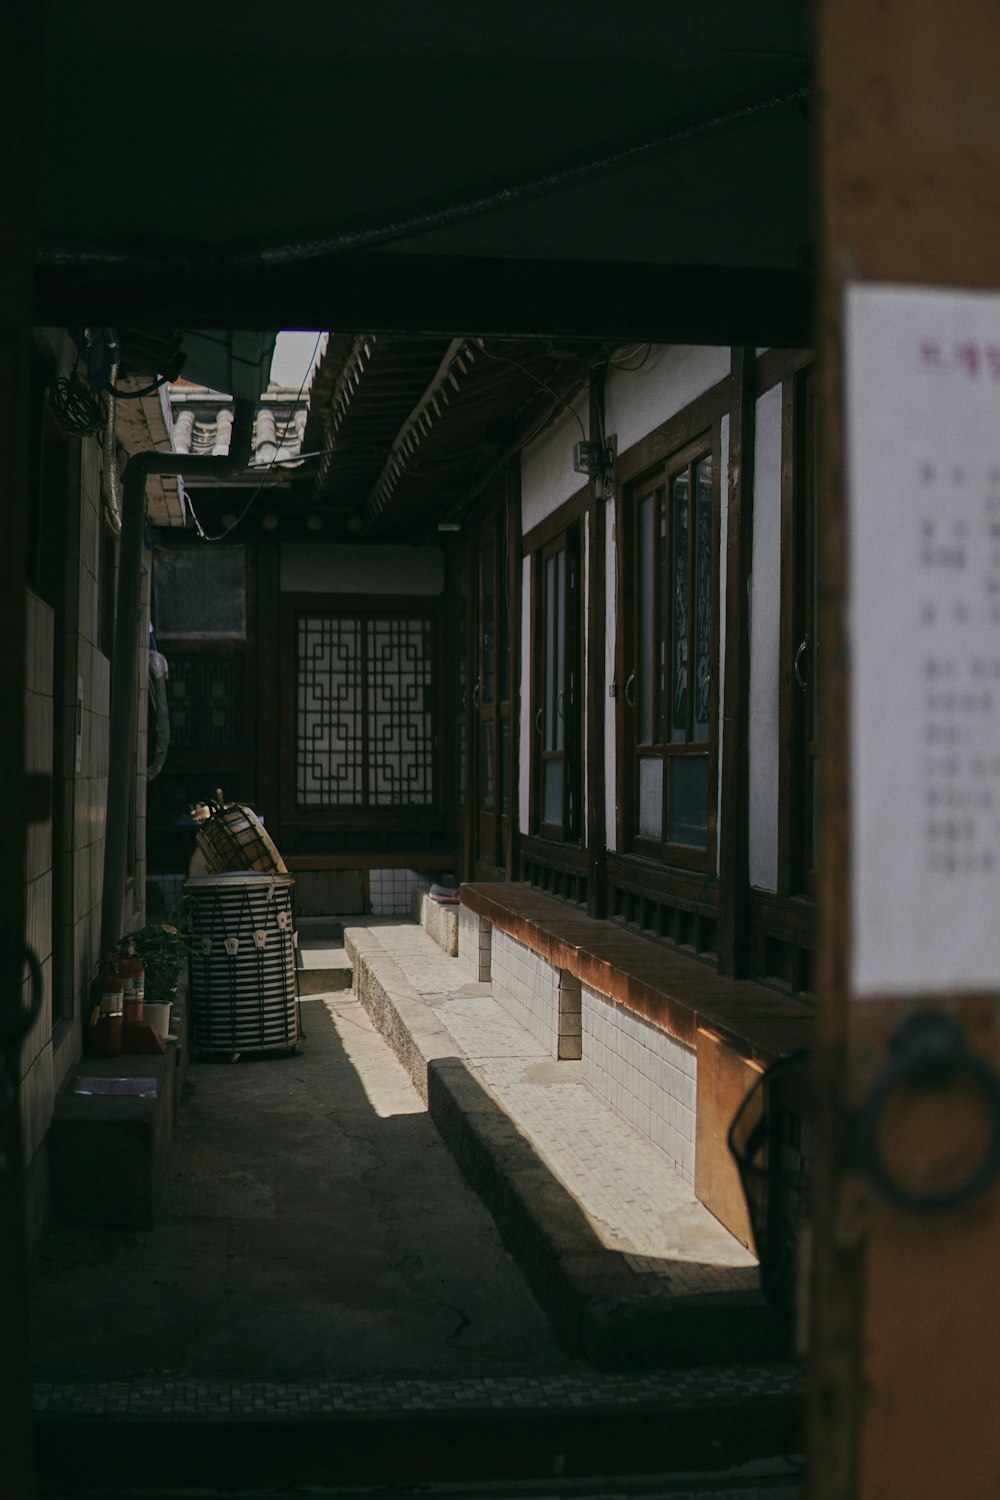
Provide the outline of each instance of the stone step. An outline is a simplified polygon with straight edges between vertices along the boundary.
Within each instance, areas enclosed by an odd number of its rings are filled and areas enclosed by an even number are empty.
[[[346,991],[351,989],[353,978],[351,963],[344,947],[342,920],[334,917],[306,917],[297,919],[298,945],[297,951],[298,987],[299,995],[314,995],[331,991]]]

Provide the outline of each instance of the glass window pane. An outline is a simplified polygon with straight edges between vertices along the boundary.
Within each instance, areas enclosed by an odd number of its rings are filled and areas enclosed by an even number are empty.
[[[456,649],[457,681],[457,766],[458,794],[460,805],[464,805],[467,783],[467,769],[468,751],[466,730],[467,724],[468,662],[467,664],[469,593],[469,568],[464,561],[458,569],[457,578],[458,599]]]
[[[669,791],[668,828],[667,836],[668,842],[700,848],[707,848],[708,818],[708,755],[682,755],[669,757],[668,769]]]
[[[557,555],[556,656],[556,676],[553,686],[555,714],[555,748],[563,751],[565,744],[565,728],[566,648],[565,632],[566,610],[566,554],[564,550]]]
[[[687,739],[690,598],[689,593],[689,506],[690,490],[689,477],[686,471],[674,477],[671,486],[672,535],[671,540],[672,593],[671,620],[671,684],[670,741],[675,744]]]
[[[708,740],[711,673],[712,520],[712,460],[710,456],[701,460],[696,466],[695,549],[694,673],[693,692],[693,740],[704,742]]]
[[[561,827],[563,822],[563,758],[548,759],[544,764],[543,811],[543,822]]]
[[[660,841],[663,836],[662,814],[663,810],[663,764],[661,758],[646,756],[639,761],[639,780],[638,835]]]
[[[654,681],[654,666],[658,632],[654,628],[655,593],[654,584],[654,508],[658,502],[653,496],[646,496],[639,503],[637,511],[636,541],[637,545],[637,623],[636,682],[635,686],[637,743],[646,745],[654,743],[655,692]]]
[[[554,684],[556,665],[556,622],[555,559],[550,557],[544,563],[544,663],[545,677],[543,687],[544,719],[543,726],[543,743],[546,750],[554,748],[555,738],[554,715]]]
[[[157,546],[154,556],[154,580],[156,631],[158,637],[204,639],[246,639],[246,564],[244,546],[227,546],[173,549]]]

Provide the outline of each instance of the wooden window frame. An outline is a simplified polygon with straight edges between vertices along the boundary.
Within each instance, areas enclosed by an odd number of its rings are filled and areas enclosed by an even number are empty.
[[[621,489],[622,499],[619,532],[619,553],[623,582],[619,597],[617,682],[618,806],[618,847],[625,855],[668,866],[715,874],[718,830],[718,770],[720,747],[718,688],[720,669],[719,618],[722,448],[721,439],[721,410],[698,431],[685,430],[693,421],[673,426],[673,432],[684,439],[643,470],[630,472]],[[672,478],[707,457],[712,459],[712,496],[709,725],[707,741],[685,741],[674,746],[665,743],[650,751],[650,757],[663,761],[664,777],[663,818],[667,816],[666,768],[669,760],[688,754],[703,754],[702,745],[706,745],[708,797],[706,843],[700,847],[644,837],[636,832],[638,805],[637,765],[639,759],[630,679],[634,682],[638,652],[639,623],[636,617],[637,588],[636,583],[637,510],[639,499],[661,483],[668,495]],[[708,406],[704,397],[700,408],[707,418]],[[689,590],[694,581],[689,567]],[[696,743],[697,752],[687,748]]]
[[[530,719],[531,723],[529,837],[544,844],[583,846],[586,839],[584,769],[583,761],[586,705],[593,699],[593,685],[584,680],[586,653],[586,601],[584,532],[587,489],[582,489],[524,537],[523,550],[531,559]],[[549,685],[546,668],[545,601],[544,573],[546,562],[564,550],[575,566],[575,585],[571,587],[571,575],[567,569],[564,611],[566,664],[576,691],[569,716],[564,713],[563,776],[563,818],[560,824],[544,821],[544,767],[554,754],[544,751],[543,729]]]
[[[291,850],[297,846],[297,836],[303,829],[317,833],[342,831],[391,838],[392,834],[419,835],[428,840],[440,838],[443,822],[443,802],[450,772],[441,727],[444,723],[444,691],[442,608],[441,598],[425,596],[338,595],[284,594],[281,601],[282,701],[281,720],[284,743],[281,768],[282,829]],[[428,805],[372,807],[360,804],[337,807],[318,804],[300,805],[297,798],[295,745],[297,716],[296,629],[299,616],[305,614],[411,619],[417,617],[432,621],[432,721],[436,745],[433,801]]]

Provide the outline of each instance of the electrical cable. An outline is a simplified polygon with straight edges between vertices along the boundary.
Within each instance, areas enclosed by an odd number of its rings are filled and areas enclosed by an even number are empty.
[[[68,376],[57,379],[51,387],[49,401],[54,415],[61,428],[70,435],[82,437],[96,435],[105,424],[106,413],[99,396],[93,394],[77,372],[78,361]]]
[[[126,400],[140,399],[152,394],[166,384],[169,377],[161,376],[147,386],[137,391],[121,391],[114,383],[115,378],[113,374],[107,385],[107,389],[115,399]]]
[[[577,411],[548,384],[523,363],[509,356],[498,353],[486,348],[485,341],[480,338],[473,341],[476,348],[488,357],[508,364],[520,370],[541,389],[549,395],[572,415],[580,428],[583,440],[587,442],[587,433]]]
[[[105,483],[101,485],[105,515],[113,535],[118,538],[121,534],[123,521],[123,505],[117,463],[116,398],[112,393],[107,400],[107,416],[103,438]],[[119,366],[116,360],[112,366],[108,389],[113,392],[115,380]]]
[[[609,357],[606,362],[610,367],[630,373],[636,372],[644,367],[651,355],[653,346],[651,342],[647,342],[635,345],[630,352],[625,355],[626,360],[639,350],[645,348],[645,353],[639,363],[635,365],[629,365],[615,360]]]

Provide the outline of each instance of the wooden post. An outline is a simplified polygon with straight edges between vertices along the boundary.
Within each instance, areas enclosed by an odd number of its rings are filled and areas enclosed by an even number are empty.
[[[607,856],[605,727],[608,701],[604,687],[604,666],[607,625],[606,608],[606,505],[603,475],[591,479],[586,512],[588,533],[587,570],[586,656],[587,668],[584,689],[586,749],[585,832],[588,860],[588,914],[598,919],[606,915]],[[588,433],[591,443],[604,443],[604,413],[607,364],[595,367],[590,376]]]
[[[746,963],[749,884],[748,770],[750,645],[748,588],[752,564],[756,362],[753,348],[732,348],[728,519],[727,540],[726,626],[722,669],[724,676],[723,721],[719,738],[722,763],[721,803],[719,821],[719,902],[718,951],[719,972],[728,977],[739,977]]]
[[[0,1045],[0,1410],[3,1414],[0,1447],[0,1492],[20,1500],[34,1493],[25,1257],[24,1187],[18,1089],[22,1044],[16,1026],[23,1008],[21,947],[25,929],[25,867],[26,787],[24,760],[26,520],[28,514],[32,287],[37,151],[44,6],[22,0],[6,8],[3,47],[0,51],[0,111],[5,209],[0,226],[0,506],[3,517],[3,545],[0,549],[0,639],[3,643],[0,692],[4,706],[4,728],[0,740],[0,817],[4,855],[0,865],[0,1018],[5,1022]]]
[[[854,438],[844,418],[858,372],[845,339],[844,297],[851,285],[1000,290],[1000,99],[996,63],[1000,50],[1000,11],[987,0],[966,0],[946,9],[933,0],[821,0],[818,10],[820,124],[819,163],[822,218],[820,336],[820,529],[822,796],[818,898],[820,919],[816,1071],[817,1159],[814,1183],[809,1405],[810,1492],[814,1500],[937,1500],[942,1493],[983,1497],[1000,1489],[1000,1445],[996,1415],[1000,1384],[993,1331],[1000,1323],[1000,1186],[996,1181],[967,1204],[931,1214],[895,1206],[858,1166],[855,1130],[859,1113],[890,1058],[890,1040],[905,1016],[927,1007],[956,1021],[973,1053],[1000,1068],[997,989],[963,985],[958,955],[955,986],[880,995],[863,991],[854,962],[867,908],[855,915],[852,892],[861,842],[851,816],[872,764],[850,759],[863,640],[848,654],[848,616],[859,574],[851,559],[847,473]],[[884,754],[900,763],[921,752],[908,724],[886,714]],[[903,898],[913,872],[902,858],[886,911]],[[954,952],[955,933],[929,908],[924,922]],[[888,420],[885,438],[890,459],[902,431]],[[892,384],[871,397],[892,411]],[[932,422],[924,437],[930,449],[940,437]]]

